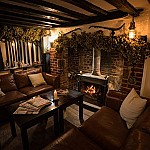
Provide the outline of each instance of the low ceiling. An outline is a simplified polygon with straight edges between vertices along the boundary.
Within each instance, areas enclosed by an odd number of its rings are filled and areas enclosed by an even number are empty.
[[[126,16],[129,14],[133,16],[138,16],[141,9],[135,8],[137,7],[130,3],[126,0],[0,0],[0,25],[9,25],[27,27],[42,27],[46,28],[67,27],[81,25],[91,23],[121,18]]]

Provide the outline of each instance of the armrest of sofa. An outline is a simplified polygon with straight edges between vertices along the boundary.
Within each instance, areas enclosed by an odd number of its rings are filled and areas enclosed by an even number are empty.
[[[109,107],[117,111],[119,111],[121,105],[126,96],[127,95],[119,91],[111,90],[106,94],[105,106]]]
[[[55,90],[56,89],[60,87],[60,78],[58,76],[52,75],[44,72],[42,73],[44,78],[47,83],[48,84],[54,86]]]

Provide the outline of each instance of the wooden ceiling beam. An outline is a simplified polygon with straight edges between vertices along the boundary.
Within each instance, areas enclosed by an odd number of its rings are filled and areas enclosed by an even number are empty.
[[[79,20],[75,22],[64,23],[60,26],[58,25],[57,27],[66,27],[75,26],[87,24],[98,22],[100,22],[108,20],[118,19],[124,17],[128,15],[128,13],[120,11],[121,10],[114,10],[110,12],[107,12],[109,13],[105,16],[103,15],[99,16],[89,17],[89,19],[87,20]]]
[[[21,21],[28,23],[33,23],[47,25],[52,26],[53,24],[49,22],[39,21],[31,19],[27,18],[29,19],[15,16],[10,15],[12,16],[1,14],[0,15],[0,19],[5,19],[5,18],[9,19],[13,20],[12,19],[16,22]],[[61,25],[60,23],[59,25]]]
[[[4,15],[14,16],[19,17],[26,19],[31,19],[37,21],[43,21],[48,22],[55,23],[59,24],[63,22],[62,21],[49,19],[43,17],[38,15],[39,14],[33,14],[35,15],[31,14],[27,14],[24,12],[16,12],[16,11],[3,8],[0,6],[0,13]]]
[[[20,20],[16,22],[16,20],[4,18],[0,18],[1,22],[0,21],[0,25],[3,21],[4,25],[12,25],[10,26],[15,25],[27,27],[36,27],[40,26],[43,27],[47,27],[45,25],[41,24],[33,23],[29,22],[21,21]]]
[[[19,27],[28,28],[35,27],[35,28],[39,27],[40,28],[44,26],[38,25],[40,26],[34,25],[36,26],[27,24],[26,25],[24,24],[19,24],[15,22],[13,22],[13,26]],[[7,26],[12,26],[12,22],[8,21],[10,22],[6,22],[6,20],[1,20],[0,22],[0,26],[9,25]]]
[[[11,25],[17,26],[18,25],[27,27],[31,26],[35,27],[35,26],[47,28],[45,27],[54,27],[52,28],[61,27],[68,27],[81,25],[110,20],[121,18],[126,16],[129,14],[133,16],[138,16],[140,11],[138,8],[138,10],[131,5],[127,0],[104,0],[118,9],[118,10],[107,11],[91,3],[86,0],[60,0],[67,3],[71,5],[69,6],[73,5],[77,7],[75,8],[80,8],[87,11],[93,14],[89,15],[86,15],[75,11],[70,9],[72,8],[68,8],[64,6],[60,6],[55,3],[55,4],[48,0],[0,0],[0,24]],[[49,17],[51,18],[44,18],[46,17],[50,16]]]
[[[98,15],[103,15],[101,14],[106,15],[107,15],[107,11],[89,2],[85,0],[63,0],[63,1],[74,5],[83,9],[87,11]]]
[[[139,11],[132,5],[126,0],[104,0],[114,6],[118,9],[124,12],[126,12],[133,16],[135,16],[135,17],[139,15]]]
[[[41,1],[37,0],[21,0],[21,2],[23,2],[27,4],[38,6],[46,7],[54,9],[65,13],[69,16],[79,19],[87,18],[88,16],[84,14],[71,10],[61,6],[55,4],[50,2],[49,0],[39,0]]]
[[[0,0],[0,5],[5,7],[8,8],[8,7],[13,8],[19,9],[21,12],[21,10],[26,11],[26,13],[30,12],[39,14],[48,16],[52,16],[58,18],[62,20],[69,21],[73,21],[76,19],[72,19],[67,17],[62,16],[62,14],[58,14],[57,12],[48,11],[40,8],[38,7],[33,7],[33,6],[22,3],[14,2],[16,1],[4,0]]]

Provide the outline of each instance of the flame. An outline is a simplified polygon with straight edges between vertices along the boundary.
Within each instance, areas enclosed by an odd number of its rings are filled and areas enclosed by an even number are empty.
[[[96,89],[92,84],[91,86],[87,86],[87,90],[86,88],[85,93],[87,93],[91,95],[96,93]]]

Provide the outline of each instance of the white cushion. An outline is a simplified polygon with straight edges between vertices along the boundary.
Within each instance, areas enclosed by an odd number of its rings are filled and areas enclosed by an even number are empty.
[[[136,92],[134,88],[133,88],[124,100],[120,108],[120,115],[126,122],[128,129],[130,129],[135,122],[136,120],[142,112],[144,110],[147,100],[145,99],[140,98],[140,97]]]
[[[0,90],[0,97],[4,96],[6,94],[2,92],[1,87]]]
[[[36,87],[43,84],[46,84],[46,82],[43,77],[42,73],[37,73],[39,74],[32,74],[28,75],[29,78],[33,86]]]

